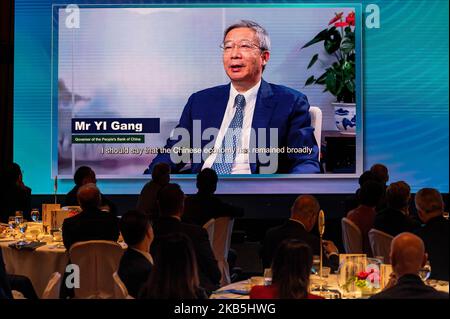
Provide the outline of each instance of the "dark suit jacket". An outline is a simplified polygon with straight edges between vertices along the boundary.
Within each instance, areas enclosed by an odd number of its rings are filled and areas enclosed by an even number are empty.
[[[119,231],[117,217],[109,212],[103,212],[98,209],[94,210],[83,211],[79,214],[64,220],[62,227],[63,241],[66,248],[68,251],[72,245],[77,242],[95,240],[104,240],[117,241],[119,236]]]
[[[143,255],[139,252],[131,248],[128,248],[123,255],[120,262],[118,273],[119,276],[127,288],[129,293],[132,297],[137,298],[141,289],[144,285],[149,277],[150,273],[151,273],[152,265],[148,259]]]
[[[448,281],[449,279],[449,227],[448,220],[441,216],[429,220],[427,224],[418,229],[417,234],[424,241],[426,250],[430,262],[431,270],[430,278]]]
[[[313,149],[312,154],[289,153],[279,154],[278,161],[277,173],[320,173],[318,158],[318,147],[314,137],[314,130],[311,126],[311,120],[309,112],[309,104],[306,96],[295,90],[283,86],[271,84],[262,80],[258,93],[252,123],[252,127],[256,133],[254,141],[258,141],[258,128],[267,129],[265,145],[256,144],[252,147],[265,148],[270,148],[269,128],[278,128],[278,147],[300,148],[307,146]],[[229,98],[230,84],[203,90],[191,95],[183,111],[177,127],[186,129],[190,134],[190,147],[198,144],[193,142],[193,120],[201,120],[201,131],[210,128],[220,129]],[[163,162],[170,164],[173,173],[177,173],[186,163],[175,164],[171,161],[170,154],[165,153],[157,155],[150,165],[146,173],[150,173],[156,163]],[[204,163],[201,155],[191,157],[191,173],[199,173]],[[256,153],[256,163],[250,163],[251,174],[259,173],[262,166],[269,166],[269,163],[263,164]],[[165,148],[171,148],[180,141],[168,139]],[[201,140],[201,148],[212,142],[214,137],[211,137],[207,140]]]
[[[0,248],[0,299],[13,299],[12,294],[5,268],[5,267],[2,254],[2,250]]]
[[[370,299],[448,299],[450,294],[443,292],[437,291],[437,290],[425,284],[424,283],[419,276],[413,274],[409,274],[401,277],[398,281],[396,285],[385,290],[371,297]]]
[[[221,278],[221,274],[217,264],[217,261],[212,251],[208,236],[206,230],[199,226],[180,222],[179,220],[173,217],[161,217],[154,226],[155,239],[152,244],[151,250],[153,256],[160,237],[172,233],[178,232],[187,235],[192,241],[196,255],[199,271],[200,285],[207,290],[210,291],[217,289]]]
[[[384,232],[394,237],[403,232],[414,232],[421,225],[416,221],[411,218],[411,217],[404,215],[401,211],[390,208],[386,208],[376,214],[374,222],[373,228]]]
[[[283,240],[288,239],[298,239],[304,242],[311,247],[314,255],[320,255],[320,238],[306,231],[301,223],[288,219],[283,225],[269,229],[266,234],[262,244],[261,256],[264,268],[270,268],[271,266],[272,260],[275,254],[276,250]],[[339,256],[332,254],[328,260],[324,252],[324,264],[332,268],[333,271],[337,270],[339,266]]]
[[[213,218],[224,217],[242,217],[244,213],[243,209],[226,203],[213,194],[204,194],[198,193],[185,199],[185,209],[183,217],[183,221],[201,226],[202,226],[208,221]]]
[[[79,203],[77,197],[77,193],[80,187],[75,185],[70,192],[66,194],[65,200],[64,202],[64,206],[79,206]],[[106,195],[101,194],[101,206],[107,206],[110,208],[110,212],[115,216],[119,215],[118,214],[117,208],[115,204],[105,196]]]

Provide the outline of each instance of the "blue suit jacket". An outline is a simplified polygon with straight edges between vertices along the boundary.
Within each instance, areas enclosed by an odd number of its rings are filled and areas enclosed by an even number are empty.
[[[309,112],[309,104],[305,95],[287,87],[268,83],[262,80],[257,96],[252,123],[252,127],[255,131],[256,147],[271,147],[269,143],[269,136],[270,128],[278,128],[278,147],[301,148],[305,146],[312,148],[312,154],[292,153],[278,154],[278,166],[275,173],[288,173],[299,174],[320,172],[318,160],[318,147],[313,134],[314,130],[311,126],[311,120]],[[201,120],[201,132],[210,127],[220,129],[229,98],[230,84],[202,90],[191,95],[183,111],[177,128],[184,128],[190,133],[190,147],[197,147],[193,143],[194,130],[193,125],[193,120]],[[160,153],[155,157],[146,173],[150,173],[156,163],[163,162],[170,164],[173,173],[177,173],[186,163],[175,164],[171,161],[170,154]],[[270,163],[264,163],[256,154],[256,163],[249,163],[252,174],[259,173],[262,165],[267,167]],[[199,173],[204,163],[203,159],[196,162],[194,155],[191,165],[191,173]],[[258,128],[266,128],[266,145],[259,144]],[[171,148],[180,141],[168,139],[165,148]],[[201,150],[215,138],[212,136],[209,140],[201,140]]]

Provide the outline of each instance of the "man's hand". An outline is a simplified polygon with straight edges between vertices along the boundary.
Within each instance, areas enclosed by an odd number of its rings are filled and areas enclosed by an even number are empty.
[[[331,241],[327,240],[323,240],[323,246],[325,250],[327,255],[329,255],[333,253],[338,254],[338,250],[334,243]]]

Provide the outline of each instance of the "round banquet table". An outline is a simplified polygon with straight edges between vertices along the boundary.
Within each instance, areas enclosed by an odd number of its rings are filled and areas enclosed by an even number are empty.
[[[2,252],[7,274],[22,275],[28,277],[31,281],[38,297],[41,298],[51,276],[55,272],[64,273],[69,260],[67,252],[62,243],[52,243],[39,247],[33,251],[27,250],[18,250],[7,246],[15,241],[11,240],[9,241],[0,241],[0,248]],[[126,244],[120,243],[122,248],[126,249]]]
[[[210,299],[249,299],[249,293],[252,285],[250,280],[243,280],[223,287],[214,292],[210,297]],[[331,291],[338,291],[342,295],[342,289],[338,285],[338,280],[336,274],[330,274],[327,278],[323,278],[322,282],[326,282],[324,289]],[[440,291],[449,292],[449,283],[444,281],[437,281],[431,280],[426,283],[432,286],[436,289]],[[317,286],[320,281],[319,277],[315,275],[311,275],[310,279],[313,286]],[[356,295],[352,298],[364,298],[360,295]],[[312,291],[313,295],[318,293],[316,291]],[[350,296],[345,298],[351,298]]]
[[[7,274],[22,275],[28,277],[31,281],[38,297],[41,297],[53,272],[59,272],[63,274],[69,259],[65,248],[57,245],[58,244],[49,244],[39,247],[33,251],[25,250],[18,250],[7,246],[15,241],[5,241],[0,243],[0,248],[2,252]]]

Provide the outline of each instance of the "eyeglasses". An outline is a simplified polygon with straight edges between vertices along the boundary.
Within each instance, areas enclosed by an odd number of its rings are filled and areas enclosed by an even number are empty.
[[[220,46],[225,54],[229,54],[236,47],[241,51],[246,52],[250,52],[251,50],[258,49],[262,50],[261,49],[258,45],[250,41],[244,40],[237,43],[230,41],[225,42],[222,44]]]

